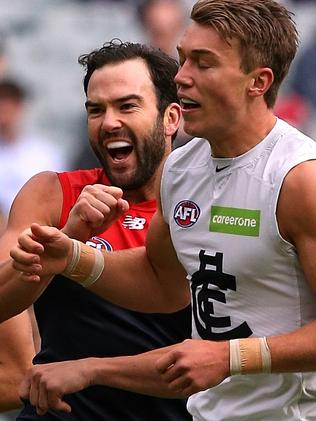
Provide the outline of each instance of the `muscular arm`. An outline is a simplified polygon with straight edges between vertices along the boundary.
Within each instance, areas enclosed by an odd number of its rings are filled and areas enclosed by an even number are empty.
[[[7,321],[0,324],[0,341],[1,345],[0,350],[0,412],[18,408],[21,404],[18,393],[18,387],[27,370],[31,365],[32,359],[35,353],[35,349],[34,345],[29,312],[25,311],[19,315]]]
[[[128,356],[109,358],[88,358],[71,361],[37,365],[32,367],[23,381],[20,388],[20,395],[25,398],[30,400],[33,405],[37,407],[38,414],[42,415],[50,408],[69,412],[72,408],[62,399],[65,395],[77,392],[86,388],[92,385],[100,385],[113,387],[138,393],[160,397],[177,398],[181,398],[184,396],[179,392],[173,392],[168,389],[168,385],[158,375],[156,364],[157,359],[169,351],[175,346],[169,346],[133,356]]]
[[[23,188],[17,197],[12,208],[8,228],[0,241],[7,246],[15,245],[18,237],[25,228],[30,226],[33,221],[43,225],[59,226],[60,217],[63,198],[59,179],[55,173],[42,173],[29,181]],[[82,191],[77,201],[70,212],[67,222],[62,231],[81,241],[85,241],[95,235],[106,230],[120,215],[128,206],[127,202],[121,199],[122,191],[115,187],[95,184],[86,186]],[[0,265],[0,322],[22,311],[35,301],[49,283],[51,276],[43,278],[41,283],[27,286],[21,279],[20,274],[13,270],[12,259],[6,259]]]
[[[295,245],[300,263],[313,292],[316,293],[316,176],[316,161],[307,161],[293,168],[286,177],[280,193],[277,214],[280,232],[285,239]],[[288,371],[316,371],[316,320],[292,333],[269,338],[269,345],[271,350],[272,362],[272,370],[277,372]]]
[[[40,284],[25,285],[20,279],[20,274],[13,269],[12,264],[12,260],[9,255],[10,249],[16,244],[19,234],[28,227],[35,221],[47,225],[57,225],[59,222],[62,200],[62,194],[60,185],[56,174],[45,172],[33,177],[21,190],[17,196],[12,206],[7,227],[0,239],[0,322],[5,320],[15,315],[28,308],[36,299],[47,285],[47,280]]]
[[[190,299],[188,283],[184,269],[179,263],[170,238],[169,229],[163,220],[160,211],[157,210],[151,222],[146,241],[146,247],[104,254],[105,268],[99,280],[89,288],[94,292],[113,302],[125,307],[144,312],[173,312],[188,305]]]
[[[99,278],[89,289],[104,298],[116,304],[136,311],[149,312],[174,312],[188,305],[190,301],[189,287],[184,270],[178,261],[170,239],[168,228],[157,212],[152,220],[147,237],[146,246],[132,249],[103,253],[104,268]],[[42,283],[41,278],[63,272],[71,260],[73,247],[71,239],[56,228],[31,224],[32,235],[27,233],[20,236],[19,241],[19,247],[11,248],[11,255],[14,259],[14,267],[18,270],[24,272],[21,276],[26,285],[34,283]]]
[[[30,225],[32,221],[37,220],[47,224],[53,224],[59,216],[60,209],[54,208],[51,203],[57,203],[56,199],[59,195],[57,176],[51,173],[46,173],[34,177],[21,191],[13,204],[7,227],[0,239],[0,320],[2,321],[22,311],[22,313],[0,324],[0,412],[11,409],[18,408],[21,404],[18,394],[18,387],[26,371],[30,366],[36,351],[34,346],[30,311],[26,310],[43,289],[43,285],[33,285],[28,288],[20,280],[20,276],[12,267],[12,263],[9,254],[10,249],[16,242],[19,233]],[[54,213],[50,213],[47,209],[53,209]]]
[[[108,358],[89,358],[73,361],[68,361],[34,366],[29,371],[21,385],[20,390],[21,396],[30,400],[33,405],[37,407],[38,414],[42,415],[50,408],[70,412],[71,408],[63,399],[65,395],[79,391],[93,385],[103,385],[143,394],[167,398],[185,398],[198,391],[206,389],[210,383],[216,379],[217,385],[224,377],[221,370],[223,360],[228,359],[228,355],[222,342],[213,342],[197,340],[186,340],[181,343],[157,349],[137,355]],[[167,369],[167,375],[161,371],[161,365],[173,358],[186,360],[178,364],[183,375],[181,378],[170,376]],[[204,354],[201,359],[202,351]]]
[[[185,271],[177,258],[170,236],[169,227],[163,219],[159,207],[152,219],[147,236],[146,246],[127,250],[104,253],[104,269],[99,278],[89,289],[104,298],[116,304],[133,310],[145,312],[174,312],[188,305],[190,301],[190,293]],[[56,229],[40,226],[32,226],[33,236],[24,235],[20,236],[20,248],[15,248],[10,251],[15,260],[14,264],[16,269],[24,272],[23,279],[27,281],[39,281],[39,276],[45,276],[63,272],[72,256],[72,244],[69,238]],[[32,263],[37,257],[37,264]]]

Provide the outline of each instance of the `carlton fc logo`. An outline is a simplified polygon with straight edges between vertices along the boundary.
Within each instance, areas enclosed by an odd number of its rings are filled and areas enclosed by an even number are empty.
[[[104,239],[96,236],[94,236],[86,242],[87,245],[91,247],[95,248],[99,250],[113,251],[111,244]]]
[[[200,215],[200,210],[197,204],[192,201],[188,200],[183,200],[176,205],[174,212],[174,219],[177,224],[181,227],[183,228],[187,228],[193,226],[197,221]]]

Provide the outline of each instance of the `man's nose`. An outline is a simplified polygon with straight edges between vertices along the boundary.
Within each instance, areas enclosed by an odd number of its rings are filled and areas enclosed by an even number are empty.
[[[111,132],[122,128],[122,123],[119,117],[115,112],[108,110],[104,113],[104,115],[102,121],[102,130],[106,132]]]
[[[193,84],[192,75],[189,69],[189,67],[185,62],[179,69],[174,79],[177,85],[183,86],[190,86]]]

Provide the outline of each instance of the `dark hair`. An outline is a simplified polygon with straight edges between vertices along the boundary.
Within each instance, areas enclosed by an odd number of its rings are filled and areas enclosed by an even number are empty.
[[[238,40],[240,44],[241,68],[247,73],[259,66],[268,67],[272,69],[274,76],[274,81],[264,97],[268,107],[272,108],[275,102],[280,85],[288,72],[291,63],[295,56],[298,45],[298,35],[295,24],[292,18],[292,13],[276,1],[270,0],[200,0],[192,7],[191,19],[199,24],[208,25],[215,29],[228,44],[233,38]]]
[[[9,98],[13,99],[17,101],[22,101],[26,98],[27,94],[27,90],[18,83],[13,80],[9,79],[1,79],[0,82],[0,98]]]
[[[123,42],[116,38],[106,43],[99,49],[95,50],[88,54],[81,55],[77,61],[86,68],[86,73],[84,77],[84,90],[86,94],[90,78],[94,71],[108,64],[119,63],[132,59],[139,58],[143,59],[146,63],[150,72],[151,78],[156,90],[157,100],[157,105],[160,115],[163,115],[167,107],[173,102],[179,102],[177,95],[177,90],[174,78],[178,70],[178,64],[176,60],[172,58],[162,51],[139,43]]]

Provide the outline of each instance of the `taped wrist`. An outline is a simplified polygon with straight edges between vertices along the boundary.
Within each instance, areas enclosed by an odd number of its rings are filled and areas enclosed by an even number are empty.
[[[84,287],[88,287],[97,281],[103,271],[104,267],[104,260],[103,253],[99,250],[88,246],[76,240],[71,239],[72,243],[72,256],[71,260],[62,274],[63,275],[75,281],[80,284]]]
[[[269,373],[271,372],[271,357],[269,348],[265,337],[260,338],[233,339],[229,341],[230,349],[230,371],[231,375],[242,374]]]

